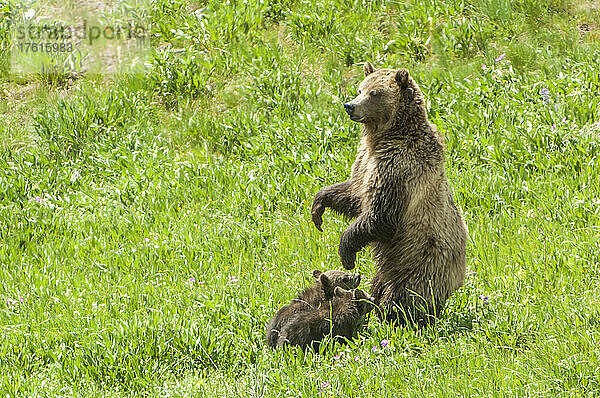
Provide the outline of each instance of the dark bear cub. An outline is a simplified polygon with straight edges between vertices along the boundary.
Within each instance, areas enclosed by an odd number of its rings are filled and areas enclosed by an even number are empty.
[[[353,289],[359,286],[361,276],[357,274],[355,275],[340,271],[332,270],[323,273],[319,270],[313,270],[313,276],[317,279],[312,285],[304,290],[287,305],[280,309],[270,321],[267,327],[266,336],[266,343],[271,347],[275,347],[278,341],[280,332],[287,322],[296,315],[309,311],[315,310],[333,298],[335,288],[340,287],[347,289]]]
[[[356,337],[365,320],[366,315],[374,308],[372,298],[360,289],[347,290],[337,286],[334,291],[334,296],[332,300],[327,302],[317,309],[296,314],[286,323],[282,329],[277,342],[277,347],[281,347],[286,345],[299,346],[304,349],[309,346],[318,351],[320,342],[327,334],[335,338],[344,338],[348,339]]]

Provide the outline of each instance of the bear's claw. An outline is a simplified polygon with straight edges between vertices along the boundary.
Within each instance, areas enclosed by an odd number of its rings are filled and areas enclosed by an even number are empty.
[[[322,214],[323,214],[325,209],[323,205],[319,202],[315,200],[312,207],[311,212],[312,220],[315,226],[319,231],[323,232],[322,227],[321,227],[323,222],[322,218]]]

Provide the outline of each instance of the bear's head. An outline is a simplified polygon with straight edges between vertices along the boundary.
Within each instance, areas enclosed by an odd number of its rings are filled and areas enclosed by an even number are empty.
[[[355,289],[360,284],[361,278],[361,274],[350,274],[342,271],[334,270],[323,272],[319,270],[314,270],[312,275],[321,282],[326,299],[330,300],[334,294],[334,290],[338,287],[345,289]]]
[[[364,67],[365,78],[360,84],[358,90],[358,96],[343,106],[352,121],[363,123],[367,126],[390,126],[398,112],[412,112],[411,108],[419,109],[423,99],[422,95],[417,85],[409,74],[408,69],[375,69],[371,63],[365,62]]]

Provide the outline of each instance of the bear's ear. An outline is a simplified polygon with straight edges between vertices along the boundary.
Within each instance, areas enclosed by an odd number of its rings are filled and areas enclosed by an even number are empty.
[[[406,90],[408,86],[409,80],[409,73],[407,69],[398,69],[396,73],[395,80],[402,90]]]
[[[334,291],[334,295],[341,298],[345,297],[352,298],[352,292],[344,289],[339,286],[337,286]]]
[[[322,271],[318,270],[313,270],[312,274],[314,278],[318,279],[322,273]]]
[[[375,69],[373,65],[368,61],[364,63],[363,68],[365,76],[365,77],[369,75],[375,71]]]
[[[331,281],[328,276],[324,273],[322,273],[319,278],[322,285],[323,291],[325,295],[325,298],[328,300],[332,299],[334,294],[334,287],[331,282]]]

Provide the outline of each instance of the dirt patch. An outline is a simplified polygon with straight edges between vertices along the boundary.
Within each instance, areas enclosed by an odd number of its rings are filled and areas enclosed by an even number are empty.
[[[576,11],[595,11],[600,10],[600,3],[596,0],[581,0],[583,1],[578,1],[574,6]]]
[[[107,10],[112,10],[113,6],[114,6],[113,2],[109,0],[105,1],[91,0],[75,0],[73,3],[77,6],[81,7],[86,8],[90,11],[101,13],[105,12]]]
[[[581,1],[577,1],[573,6],[573,10],[575,14],[577,22],[577,29],[579,33],[581,42],[598,40],[600,36],[600,1],[596,0],[591,1],[589,0],[583,0]]]

